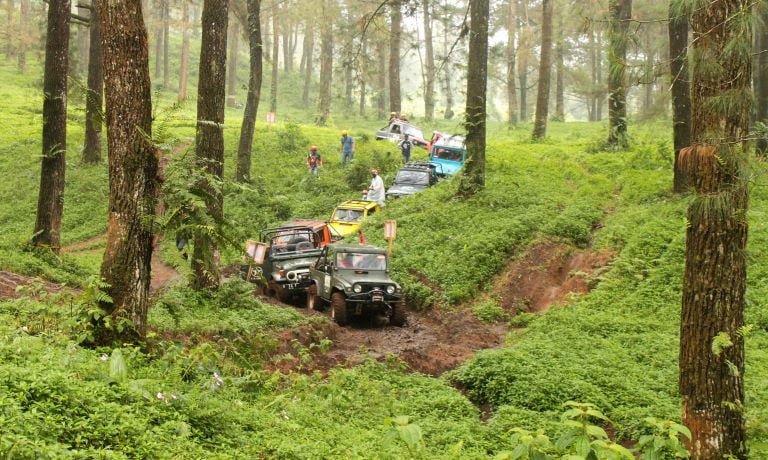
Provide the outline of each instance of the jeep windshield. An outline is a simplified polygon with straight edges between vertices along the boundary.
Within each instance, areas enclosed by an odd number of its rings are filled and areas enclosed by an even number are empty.
[[[396,184],[422,185],[426,186],[429,185],[429,180],[430,174],[426,171],[402,170],[398,172],[395,181]]]
[[[362,210],[348,209],[337,209],[334,214],[333,220],[348,222],[358,222],[362,220],[364,213]]]
[[[314,232],[306,230],[287,230],[279,232],[271,236],[271,247],[273,254],[277,254],[308,251],[313,250],[318,248],[318,240]]]
[[[459,162],[463,161],[463,156],[462,152],[443,148],[436,147],[433,151],[432,157],[438,159]]]
[[[336,262],[339,269],[364,270],[376,270],[383,271],[387,269],[386,254],[366,253],[338,253]]]

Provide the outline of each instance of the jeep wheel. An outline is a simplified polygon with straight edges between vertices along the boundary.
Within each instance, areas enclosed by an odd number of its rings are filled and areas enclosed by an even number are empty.
[[[334,292],[331,297],[331,318],[340,326],[346,326],[347,322],[347,308],[345,296],[340,292]]]
[[[407,318],[405,306],[405,302],[401,300],[394,304],[394,310],[390,319],[390,324],[400,327],[404,326]]]
[[[287,298],[287,294],[281,286],[277,285],[277,283],[272,280],[267,288],[268,295],[274,298],[280,302],[284,304]]]
[[[306,297],[306,306],[308,310],[314,310],[318,309],[317,287],[314,283],[308,287]]]

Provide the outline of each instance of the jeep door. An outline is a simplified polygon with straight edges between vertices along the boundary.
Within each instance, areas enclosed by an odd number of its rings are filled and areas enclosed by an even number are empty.
[[[319,296],[325,299],[329,299],[331,291],[331,281],[330,266],[327,249],[326,248],[318,259],[314,266],[310,267],[310,276],[312,280],[314,280],[317,286],[317,291]]]

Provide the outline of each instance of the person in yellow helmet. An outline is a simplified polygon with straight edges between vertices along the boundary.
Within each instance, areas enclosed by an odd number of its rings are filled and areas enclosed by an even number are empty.
[[[348,132],[345,130],[341,132],[341,137],[340,141],[341,145],[342,162],[342,166],[346,165],[347,161],[351,162],[354,158],[355,147],[354,138],[348,135]]]

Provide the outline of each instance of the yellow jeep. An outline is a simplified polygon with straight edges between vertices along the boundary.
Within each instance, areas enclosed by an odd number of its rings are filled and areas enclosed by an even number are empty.
[[[379,206],[376,202],[359,200],[350,200],[342,203],[335,208],[329,222],[329,226],[332,237],[335,241],[356,233],[359,229],[362,222],[369,216],[380,210]]]

